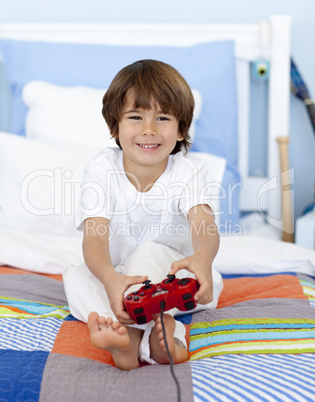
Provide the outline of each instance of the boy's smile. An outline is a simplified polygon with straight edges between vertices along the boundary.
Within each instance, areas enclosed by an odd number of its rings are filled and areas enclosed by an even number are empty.
[[[152,109],[135,108],[132,92],[128,92],[126,98],[119,126],[119,141],[123,151],[123,157],[125,172],[134,174],[141,183],[143,178],[150,179],[152,185],[164,171],[167,165],[169,155],[173,150],[177,142],[184,140],[179,131],[178,121],[175,116],[167,112],[162,111],[160,107],[157,103],[152,102]]]

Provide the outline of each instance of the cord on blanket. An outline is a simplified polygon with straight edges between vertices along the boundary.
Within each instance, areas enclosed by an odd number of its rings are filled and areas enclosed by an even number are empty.
[[[164,308],[165,310],[166,305],[165,301],[161,301],[160,303],[161,311],[161,320],[163,335],[167,353],[169,357],[170,361],[170,368],[172,376],[175,382],[177,388],[178,402],[182,401],[181,400],[181,396],[180,385],[174,371],[174,366],[173,359],[168,347],[166,336],[165,328],[163,318]]]

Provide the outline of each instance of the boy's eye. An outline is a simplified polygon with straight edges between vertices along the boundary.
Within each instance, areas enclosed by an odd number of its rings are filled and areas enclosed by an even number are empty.
[[[135,116],[129,116],[129,119],[139,120],[142,118],[139,116],[133,115]]]
[[[161,121],[166,121],[170,120],[170,118],[165,116],[161,116],[157,119]]]

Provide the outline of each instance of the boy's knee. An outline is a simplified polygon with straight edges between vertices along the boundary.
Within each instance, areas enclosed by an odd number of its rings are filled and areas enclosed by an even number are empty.
[[[147,240],[145,241],[139,245],[137,247],[133,253],[132,255],[138,255],[140,254],[142,256],[151,255],[159,251],[163,248],[163,245],[162,245],[150,240]]]
[[[139,245],[135,251],[132,255],[132,260],[144,260],[151,264],[155,265],[157,264],[165,270],[169,271],[173,262],[182,258],[182,255],[172,248],[166,245],[158,243],[148,240]]]

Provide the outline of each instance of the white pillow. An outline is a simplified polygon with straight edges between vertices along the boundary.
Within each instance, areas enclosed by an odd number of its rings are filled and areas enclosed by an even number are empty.
[[[0,225],[6,227],[26,232],[61,235],[66,236],[80,236],[74,226],[74,207],[77,188],[80,184],[85,165],[99,150],[99,148],[86,147],[76,147],[72,145],[67,145],[60,146],[32,140],[12,134],[0,133]]]
[[[79,265],[83,262],[82,241],[81,237],[65,236],[43,233],[34,233],[24,232],[14,229],[5,228],[0,226],[0,265],[9,265],[14,267],[41,273],[56,274],[61,274],[68,265]]]
[[[77,87],[70,87],[62,86],[40,81],[33,81],[26,84],[23,89],[23,100],[29,109],[26,119],[26,136],[30,138],[53,143],[69,143],[79,145],[88,145],[104,147],[114,147],[116,144],[109,131],[101,112],[102,108],[102,99],[106,90],[81,86]],[[193,90],[196,104],[194,114],[194,119],[191,127],[190,134],[193,140],[195,131],[195,122],[200,115],[202,106],[202,99],[201,95],[198,91]]]
[[[291,272],[302,273],[315,276],[315,251],[294,244],[273,239],[251,236],[222,236],[219,251],[213,263],[213,267],[222,274],[263,274],[285,272]]]

